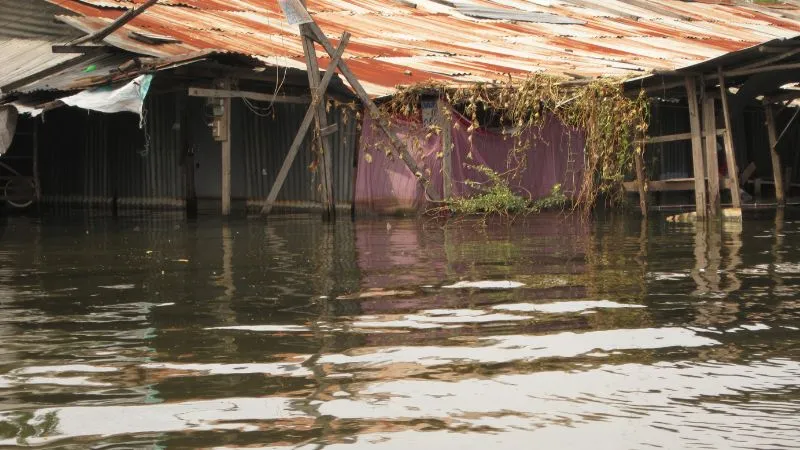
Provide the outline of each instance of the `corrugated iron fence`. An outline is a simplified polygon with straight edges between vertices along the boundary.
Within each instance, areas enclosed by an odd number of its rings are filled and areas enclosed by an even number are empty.
[[[220,196],[220,145],[212,140],[202,99],[189,99],[173,93],[150,96],[146,102],[144,126],[140,130],[138,117],[131,114],[103,114],[68,108],[61,108],[47,113],[39,131],[39,170],[44,203],[111,208],[115,197],[119,207],[140,207],[173,209],[185,207],[187,170],[193,170],[197,196],[217,201]],[[270,190],[306,110],[307,105],[277,104],[268,109],[261,103],[256,110],[236,99],[232,109],[232,197],[252,208],[258,207]],[[355,113],[346,107],[330,109],[330,121],[339,123],[339,131],[333,135],[335,191],[337,206],[348,207],[352,203],[354,154],[357,140]],[[310,148],[310,138],[305,143],[293,165],[278,200],[279,206],[294,208],[318,208],[318,173],[312,169],[314,156]],[[189,123],[181,124],[181,102],[187,102]],[[194,155],[194,168],[186,160],[190,147]],[[191,136],[184,142],[181,127],[187,127]]]

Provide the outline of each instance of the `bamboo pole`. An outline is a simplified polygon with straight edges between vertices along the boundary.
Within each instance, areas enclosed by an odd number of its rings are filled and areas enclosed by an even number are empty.
[[[327,220],[335,217],[335,208],[333,192],[332,147],[331,136],[323,134],[322,130],[328,128],[328,119],[324,101],[320,101],[317,106],[315,119],[319,149],[319,165],[321,177],[320,184],[321,188],[323,211],[323,218]],[[302,38],[308,76],[309,86],[312,92],[318,91],[321,78],[314,43],[306,31],[307,24],[300,24],[300,33]],[[328,69],[335,72],[335,67]]]
[[[313,93],[311,102],[305,116],[297,133],[275,181],[268,195],[268,197],[261,211],[262,214],[269,214],[271,211],[278,194],[284,183],[289,171],[309,128],[317,113],[317,108],[324,96],[324,94],[335,72],[337,67],[341,68],[342,63],[341,58],[350,37],[349,33],[345,32],[342,36],[339,46],[334,52],[328,69],[322,79],[316,91]]]
[[[726,88],[725,79],[721,66],[718,69],[718,76],[721,98],[725,132],[723,136],[725,150],[727,170],[731,188],[730,189],[733,207],[736,208],[741,208],[741,195],[739,189],[740,184],[737,164],[736,160],[732,130],[732,125],[727,87]]]
[[[690,125],[692,136],[692,155],[694,176],[695,192],[695,198],[697,217],[703,219],[706,215],[706,200],[705,173],[703,157],[703,150],[697,93],[696,80],[692,77],[686,77],[685,82],[689,112]]]
[[[719,170],[717,157],[716,140],[716,135],[708,132],[716,127],[715,100],[711,97],[705,97],[703,101],[703,127],[705,131],[704,148],[705,146],[705,161],[706,175],[708,182],[708,193],[707,198],[709,209],[709,213],[713,217],[718,214],[720,207],[720,193]]]
[[[433,201],[441,200],[439,194],[436,192],[428,179],[419,167],[405,145],[395,134],[391,129],[388,121],[373,102],[357,78],[343,60],[339,66],[339,70],[354,90],[368,111],[370,117],[377,121],[380,127],[389,138],[394,148],[398,153],[400,158],[417,178],[419,183],[423,186],[429,199]],[[329,55],[333,56],[335,51],[331,43],[316,23],[312,22],[307,24],[307,29],[315,35],[316,39],[324,48]]]
[[[783,172],[779,155],[776,148],[777,142],[776,127],[773,109],[771,105],[767,104],[765,108],[766,123],[769,141],[772,166],[773,171],[776,200],[779,205],[785,204],[783,176]]]

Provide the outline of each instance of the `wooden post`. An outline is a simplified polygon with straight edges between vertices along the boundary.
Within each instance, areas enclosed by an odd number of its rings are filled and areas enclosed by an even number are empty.
[[[34,183],[35,197],[37,201],[37,207],[41,200],[41,191],[39,169],[39,120],[34,118],[33,122],[32,145],[32,175],[34,179]]]
[[[644,169],[644,160],[643,156],[644,148],[644,141],[641,141],[640,148],[641,151],[636,151],[634,156],[636,175],[636,182],[639,195],[639,205],[643,217],[647,217],[647,198],[646,177]]]
[[[452,124],[448,102],[439,99],[436,104],[438,125],[441,130],[442,136],[442,153],[443,151],[442,167],[443,195],[446,200],[451,199],[453,194],[452,167],[452,149],[453,145],[452,140]]]
[[[685,83],[687,94],[687,100],[689,108],[689,114],[691,133],[693,167],[694,175],[696,211],[698,219],[706,217],[706,198],[705,175],[701,129],[698,107],[696,82],[693,77],[685,77]]]
[[[718,66],[718,79],[720,90],[720,96],[721,98],[725,132],[723,136],[725,150],[727,170],[727,175],[729,179],[731,188],[730,190],[733,208],[741,208],[741,196],[739,188],[740,184],[738,170],[734,148],[734,141],[732,131],[732,124],[728,94],[723,73],[722,68]]]
[[[333,54],[329,67],[321,81],[316,91],[312,93],[312,99],[308,109],[275,181],[268,195],[268,197],[261,211],[262,214],[269,214],[280,190],[288,174],[288,172],[296,156],[309,128],[317,113],[317,107],[321,104],[325,92],[335,72],[336,68],[342,64],[341,58],[345,48],[349,40],[350,34],[346,32],[342,35],[339,47]]]
[[[352,72],[343,60],[339,66],[339,70],[354,90],[364,105],[371,118],[377,121],[380,127],[389,138],[394,148],[412,173],[417,177],[418,182],[422,184],[429,199],[433,201],[440,201],[440,196],[433,188],[429,180],[421,170],[407,148],[389,127],[389,122],[380,111],[371,99],[357,78]],[[315,22],[311,22],[306,25],[307,29],[315,35],[316,39],[324,48],[327,53],[332,57],[336,52],[332,45],[323,32]]]
[[[715,101],[713,97],[706,96],[703,101],[703,129],[705,138],[704,142],[705,152],[705,165],[708,183],[708,197],[709,213],[713,217],[718,214],[720,207],[720,184],[716,145],[716,126]]]
[[[777,151],[776,147],[777,141],[776,127],[773,109],[771,105],[767,104],[765,108],[766,123],[769,141],[774,181],[776,200],[779,205],[785,204],[783,176],[783,170],[781,165],[780,156]]]
[[[317,105],[315,118],[319,149],[319,163],[321,178],[320,183],[321,187],[323,210],[323,218],[330,219],[335,217],[335,207],[333,193],[332,148],[330,135],[325,135],[320,131],[328,127],[326,107],[324,99]],[[310,37],[305,24],[300,24],[300,34],[302,38],[310,90],[317,93],[321,80],[315,46]],[[335,72],[335,66],[328,69]],[[325,95],[323,90],[322,95]]]
[[[224,140],[221,141],[221,213],[224,217],[230,215],[231,209],[231,113],[232,98],[223,98],[223,111],[222,126],[224,129]],[[230,80],[225,79],[220,82],[218,87],[221,89],[230,89]]]

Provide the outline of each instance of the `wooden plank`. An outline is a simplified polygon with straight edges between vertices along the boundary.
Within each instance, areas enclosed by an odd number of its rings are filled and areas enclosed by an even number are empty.
[[[680,133],[676,134],[666,135],[645,138],[645,144],[653,144],[671,142],[685,140],[690,140],[692,135],[691,133]],[[716,129],[714,135],[719,136],[724,135],[725,131],[724,127],[719,129]],[[706,137],[710,135],[703,131],[703,136]]]
[[[298,104],[310,104],[311,97],[278,95],[247,91],[212,89],[193,87],[188,87],[188,95],[194,97],[219,98],[245,98],[260,101],[275,103]]]
[[[783,171],[781,164],[780,157],[775,147],[777,143],[776,127],[773,109],[771,105],[765,105],[765,109],[766,123],[770,147],[770,153],[774,178],[776,199],[777,203],[781,205],[785,204],[783,176]]]
[[[437,113],[437,121],[442,133],[442,142],[443,152],[442,169],[443,191],[444,198],[448,199],[452,198],[453,191],[452,170],[452,127],[453,127],[450,115],[449,106],[447,102],[440,99],[436,103]]]
[[[321,188],[324,219],[332,219],[335,215],[335,206],[333,194],[332,147],[331,135],[323,136],[320,131],[328,127],[327,111],[323,100],[317,104],[315,121],[318,132],[317,136],[319,141],[319,159],[321,179],[320,184]],[[312,92],[317,92],[321,80],[314,41],[308,35],[307,25],[302,23],[299,27],[302,37],[303,45],[306,62],[309,85]],[[323,90],[322,95],[326,95]]]
[[[692,138],[692,154],[695,188],[695,200],[698,218],[706,217],[706,192],[705,181],[702,176],[706,173],[703,158],[703,150],[701,132],[701,128],[697,98],[696,80],[692,77],[686,77],[685,80],[689,110],[689,115]]]
[[[334,134],[338,131],[338,123],[334,123],[329,125],[323,129],[320,130],[320,135],[324,137],[329,135]]]
[[[41,189],[39,169],[39,120],[35,119],[33,120],[32,149],[33,155],[32,166],[33,178],[37,203],[41,200]]]
[[[232,102],[230,98],[223,98],[223,117],[221,121],[224,129],[224,140],[221,141],[221,214],[224,216],[229,216],[231,211],[231,106]],[[219,83],[220,88],[228,90],[231,84],[230,79],[224,79]]]
[[[680,179],[659,180],[651,181],[647,181],[646,186],[647,192],[665,192],[688,191],[694,190],[695,184],[694,178],[682,178]],[[623,182],[623,186],[626,192],[634,192],[638,193],[639,189],[637,181]],[[720,189],[729,189],[732,185],[730,179],[726,177],[720,178]]]
[[[728,92],[723,73],[722,68],[718,66],[718,78],[724,123],[724,131],[723,138],[728,176],[732,181],[732,185],[730,189],[731,197],[734,208],[741,208],[741,194],[739,188],[740,185],[732,131],[732,124]]]
[[[717,157],[716,140],[716,134],[706,132],[704,133],[705,163],[708,193],[707,198],[710,214],[712,217],[718,214],[720,207],[719,170]],[[703,129],[708,130],[715,129],[716,125],[715,102],[714,98],[705,97],[703,100],[702,110],[703,114]]]
[[[424,187],[427,196],[431,201],[436,201],[440,200],[440,196],[433,188],[432,184],[421,170],[407,148],[391,129],[388,121],[370,98],[356,76],[355,76],[344,61],[339,66],[340,71],[354,90],[368,111],[370,117],[377,121],[380,127],[389,138],[393,146],[403,161],[411,171],[417,178],[419,183]],[[313,22],[305,25],[314,32],[318,40],[329,55],[333,55],[335,51],[330,42],[316,23]]]
[[[268,195],[268,197],[261,211],[262,214],[269,214],[271,211],[278,194],[284,183],[293,162],[312,122],[316,118],[317,107],[321,102],[325,92],[335,72],[337,66],[341,67],[341,58],[350,37],[349,33],[345,32],[341,38],[339,46],[332,56],[331,62],[316,91],[312,97],[312,101],[308,109],[275,181]]]
[[[70,43],[72,45],[77,45],[88,42],[97,42],[101,41],[106,37],[132,20],[139,15],[145,12],[149,8],[156,4],[158,0],[149,0],[138,8],[132,9],[126,12],[116,19],[110,24],[104,28],[87,36],[80,38]]]
[[[647,181],[645,177],[643,155],[643,148],[639,151],[635,152],[634,158],[635,162],[636,178],[636,183],[639,199],[640,210],[643,216],[647,216]]]

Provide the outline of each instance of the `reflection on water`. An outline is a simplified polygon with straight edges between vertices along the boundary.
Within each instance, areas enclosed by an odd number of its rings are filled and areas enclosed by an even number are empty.
[[[0,446],[68,448],[254,448],[285,449],[530,448],[535,444],[543,448],[794,448],[800,440],[800,270],[798,213],[781,211],[773,216],[747,218],[743,224],[672,224],[615,217],[590,223],[558,216],[543,216],[509,226],[477,227],[468,222],[446,227],[430,221],[392,220],[323,224],[313,217],[291,217],[259,221],[186,223],[179,217],[40,221],[12,217],[1,225],[0,284]]]

